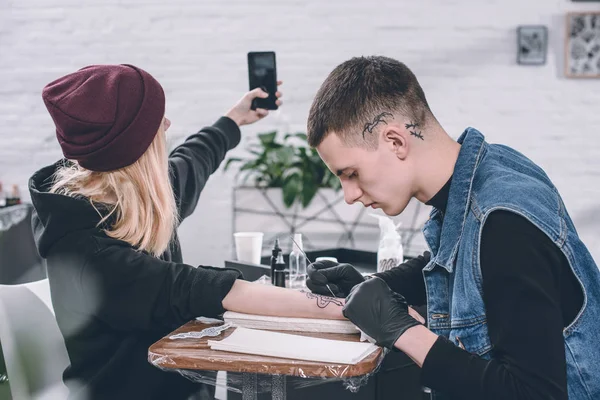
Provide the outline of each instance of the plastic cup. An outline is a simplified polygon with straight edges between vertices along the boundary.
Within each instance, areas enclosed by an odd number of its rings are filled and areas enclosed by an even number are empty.
[[[237,260],[239,261],[257,264],[261,264],[261,255],[263,238],[264,234],[261,232],[236,232],[234,235]]]

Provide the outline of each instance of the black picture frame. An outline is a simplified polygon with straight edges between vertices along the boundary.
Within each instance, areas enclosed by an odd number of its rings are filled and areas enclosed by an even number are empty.
[[[548,38],[548,28],[544,25],[522,25],[517,28],[517,63],[520,65],[545,65],[547,60]]]

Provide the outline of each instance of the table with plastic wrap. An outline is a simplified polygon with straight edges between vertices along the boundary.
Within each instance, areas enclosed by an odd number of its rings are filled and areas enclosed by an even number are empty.
[[[379,364],[383,356],[381,348],[375,351],[355,365],[330,364],[326,363],[279,358],[212,350],[208,344],[208,340],[221,340],[230,335],[236,328],[230,328],[215,337],[172,339],[168,337],[179,333],[199,331],[210,326],[197,321],[190,321],[154,344],[149,348],[148,359],[155,366],[164,370],[170,370],[180,372],[184,376],[197,381],[203,380],[194,378],[202,376],[202,371],[224,371],[242,374],[241,390],[243,400],[255,400],[258,392],[257,383],[257,375],[267,375],[271,376],[272,399],[277,400],[283,400],[286,396],[286,376],[292,376],[305,378],[332,379],[350,379],[371,374]],[[299,332],[284,332],[294,334],[328,339],[358,342],[361,337],[357,334],[342,334]]]

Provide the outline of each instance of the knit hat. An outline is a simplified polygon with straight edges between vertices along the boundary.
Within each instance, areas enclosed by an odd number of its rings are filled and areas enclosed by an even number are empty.
[[[163,120],[165,108],[165,96],[161,85],[147,72],[131,65],[92,65],[58,79],[45,86],[42,93],[42,98],[56,126],[56,134],[64,155],[68,159],[77,161],[84,168],[94,171],[111,171],[131,165],[141,157],[153,140]]]

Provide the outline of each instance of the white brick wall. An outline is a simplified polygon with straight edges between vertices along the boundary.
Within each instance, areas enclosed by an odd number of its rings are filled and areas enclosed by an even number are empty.
[[[168,115],[174,122],[170,132],[175,142],[221,115],[247,88],[246,52],[252,50],[276,50],[280,78],[285,79],[285,105],[279,115],[243,130],[245,138],[274,127],[304,130],[310,101],[324,78],[334,66],[354,55],[383,54],[406,62],[421,80],[436,115],[449,132],[457,137],[467,125],[479,128],[493,142],[503,142],[523,152],[544,167],[559,188],[584,240],[600,261],[600,236],[596,233],[600,220],[600,138],[596,137],[600,124],[600,80],[570,80],[563,78],[564,14],[571,10],[600,10],[599,3],[574,3],[567,0],[455,0],[449,1],[417,0],[368,2],[355,0],[302,1],[132,0],[0,0],[0,180],[8,184],[17,182],[25,193],[27,179],[36,169],[60,157],[51,121],[40,98],[41,88],[52,79],[92,63],[134,63],[148,70],[165,86]],[[207,186],[195,215],[183,225],[181,235],[187,262],[220,265],[230,254],[232,178],[219,171]],[[516,27],[521,24],[544,24],[549,26],[550,40],[548,63],[542,67],[523,67],[515,64]]]

